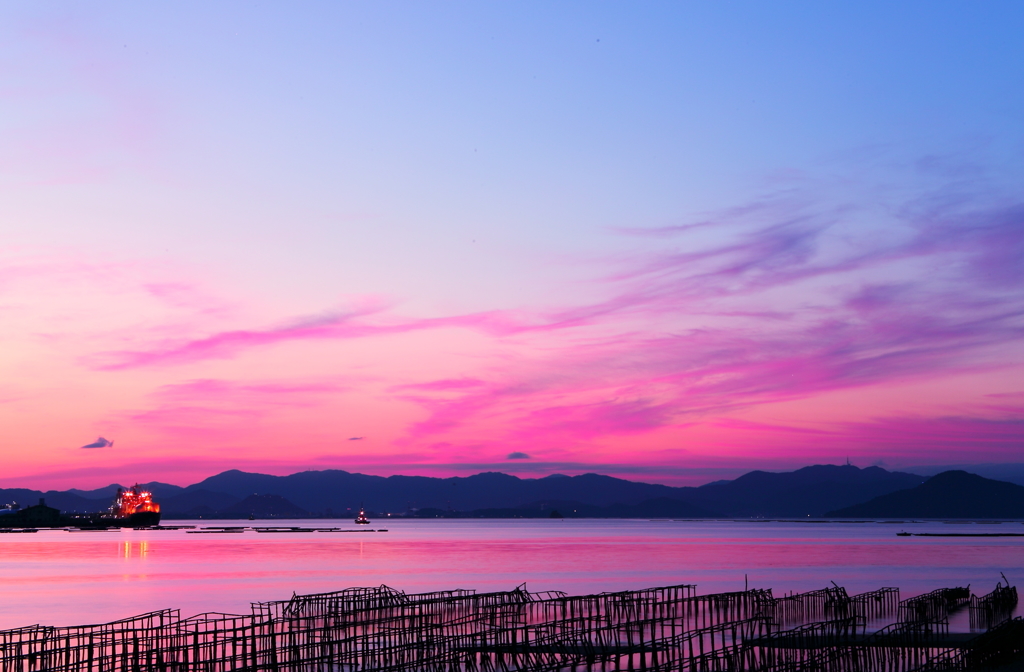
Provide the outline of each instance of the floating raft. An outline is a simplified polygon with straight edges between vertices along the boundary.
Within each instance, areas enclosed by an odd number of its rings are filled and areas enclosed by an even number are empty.
[[[350,533],[387,532],[387,529],[351,529],[327,528],[281,527],[206,527],[199,529],[187,529],[195,526],[183,526],[179,528],[163,528],[167,529],[186,529],[188,534],[239,534],[249,531],[264,534],[294,534],[317,533]]]
[[[936,537],[1024,537],[1024,533],[1010,533],[999,532],[995,533],[906,533],[898,534],[898,536]]]

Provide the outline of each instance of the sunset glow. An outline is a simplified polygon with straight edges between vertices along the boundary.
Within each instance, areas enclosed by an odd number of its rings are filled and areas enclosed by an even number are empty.
[[[1019,462],[1024,439],[1024,142],[1024,48],[1012,25],[953,5],[931,6],[925,17],[895,7],[877,24],[858,6],[816,8],[816,32],[804,32],[791,7],[748,5],[742,21],[718,6],[593,7],[586,21],[564,7],[537,24],[524,5],[423,8],[316,4],[306,9],[211,6],[188,42],[171,38],[192,15],[177,8],[113,3],[91,7],[17,4],[0,8],[0,63],[32,66],[0,69],[0,227],[0,426],[4,427],[2,487],[97,487],[112,482],[191,483],[228,468],[277,474],[332,468],[376,474],[464,475],[491,470],[527,476],[595,471],[650,482],[698,484],[748,471],[850,461],[860,466]],[[830,59],[813,58],[831,40]],[[98,436],[115,444],[86,448]]]

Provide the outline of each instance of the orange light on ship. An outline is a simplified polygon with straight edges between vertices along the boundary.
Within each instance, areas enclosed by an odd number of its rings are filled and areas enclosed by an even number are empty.
[[[139,489],[138,484],[126,490],[120,491],[111,509],[111,513],[120,517],[127,517],[135,513],[144,512],[158,513],[160,510],[160,505],[154,502],[152,498],[152,493]]]

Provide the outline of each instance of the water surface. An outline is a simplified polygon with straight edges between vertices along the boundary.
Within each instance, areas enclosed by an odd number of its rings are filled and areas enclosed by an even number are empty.
[[[102,532],[41,531],[35,534],[0,534],[0,629],[32,624],[65,625],[103,622],[161,608],[180,608],[183,616],[208,611],[248,613],[250,601],[286,599],[293,593],[323,592],[355,586],[387,585],[408,592],[461,588],[504,591],[525,582],[531,591],[556,590],[579,594],[685,583],[696,583],[700,593],[741,590],[746,580],[751,587],[771,588],[778,594],[822,588],[834,581],[854,594],[884,586],[899,586],[904,598],[940,587],[970,584],[977,594],[989,592],[1004,571],[1014,584],[1024,584],[1024,538],[897,537],[895,532],[1024,532],[1021,523],[994,525],[947,525],[937,522],[915,524],[612,520],[455,520],[376,520],[370,527],[388,532],[194,534],[181,530],[125,530]],[[198,522],[198,528],[214,525],[286,525],[356,529],[350,521]]]

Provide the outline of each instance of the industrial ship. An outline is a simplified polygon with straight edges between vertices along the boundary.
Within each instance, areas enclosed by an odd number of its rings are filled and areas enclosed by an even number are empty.
[[[21,528],[25,529],[67,527],[75,527],[85,529],[102,529],[116,527],[128,527],[137,528],[158,526],[160,521],[160,505],[153,501],[152,493],[136,485],[127,489],[119,488],[112,504],[106,512],[86,514],[63,514],[59,509],[45,505],[45,499],[40,499],[39,504],[22,508],[14,504],[8,506],[9,511],[0,517],[0,529]]]
[[[97,521],[100,525],[107,524],[111,526],[130,527],[149,527],[158,525],[160,521],[160,505],[153,501],[152,493],[142,489],[137,485],[125,490],[119,488],[114,500],[107,513],[98,515]]]

